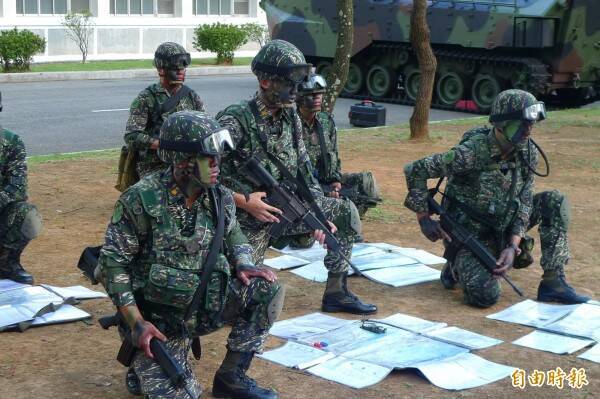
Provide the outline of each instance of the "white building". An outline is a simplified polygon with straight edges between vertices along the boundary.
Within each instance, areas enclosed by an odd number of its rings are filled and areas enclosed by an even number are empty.
[[[87,9],[93,14],[95,26],[89,52],[88,59],[128,59],[151,58],[157,46],[164,41],[173,41],[183,44],[193,57],[208,56],[208,53],[199,53],[193,48],[194,28],[201,24],[208,24],[216,22],[240,24],[251,22],[266,24],[266,17],[263,11],[258,5],[259,0],[0,0],[0,29],[27,29],[45,38],[47,42],[45,53],[34,57],[37,62],[81,59],[81,55],[77,46],[66,35],[61,23],[62,16],[69,12],[80,12]],[[237,56],[252,56],[258,48],[257,43],[249,43],[236,52]]]

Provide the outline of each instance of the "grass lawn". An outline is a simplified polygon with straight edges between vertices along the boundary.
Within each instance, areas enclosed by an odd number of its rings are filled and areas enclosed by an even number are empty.
[[[96,71],[115,70],[138,69],[153,69],[152,60],[148,59],[146,60],[124,60],[102,61],[89,61],[84,64],[80,62],[66,62],[40,63],[31,65],[31,72],[60,72],[83,71]],[[192,67],[199,66],[216,66],[216,58],[192,59]],[[241,57],[235,58],[232,65],[249,65],[253,57]]]

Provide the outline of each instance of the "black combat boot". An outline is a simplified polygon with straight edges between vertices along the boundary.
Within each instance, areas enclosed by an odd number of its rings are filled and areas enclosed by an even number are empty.
[[[577,294],[575,290],[567,282],[563,271],[545,271],[542,280],[539,285],[537,300],[545,302],[558,302],[568,304],[575,304],[584,303],[590,300],[590,298],[586,296]]]
[[[225,358],[222,364],[216,373],[213,382],[212,395],[217,398],[250,399],[276,399],[280,396],[273,390],[263,388],[257,385],[256,381],[249,377],[246,373],[254,356],[254,352],[236,352],[228,350]]]
[[[125,377],[125,381],[126,387],[129,393],[136,396],[141,396],[142,394],[141,383],[133,367],[130,367],[127,372]]]
[[[455,277],[454,276],[450,262],[446,262],[442,270],[440,277],[443,286],[447,289],[454,289],[457,283],[457,281]]]
[[[376,305],[363,303],[362,301],[347,288],[347,272],[337,273],[328,272],[328,276],[326,289],[322,301],[322,311],[327,312],[344,312],[354,314],[371,314],[377,311]]]
[[[5,247],[0,247],[0,279],[9,279],[19,283],[28,284],[33,284],[33,276],[27,272],[20,263],[20,257],[25,246],[18,249],[14,249]]]

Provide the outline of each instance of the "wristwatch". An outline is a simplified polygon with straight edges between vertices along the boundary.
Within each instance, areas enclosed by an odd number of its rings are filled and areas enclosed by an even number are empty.
[[[507,245],[507,248],[511,248],[515,251],[515,255],[518,256],[520,255],[522,251],[521,250],[517,244],[516,246],[516,244],[512,242]]]

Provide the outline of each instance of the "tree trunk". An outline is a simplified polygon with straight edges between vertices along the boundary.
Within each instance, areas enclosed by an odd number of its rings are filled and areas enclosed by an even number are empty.
[[[420,83],[417,96],[410,121],[410,138],[422,140],[429,138],[428,122],[434,84],[437,62],[430,44],[430,32],[427,22],[427,0],[413,0],[413,7],[410,22],[410,41],[416,53],[421,75]]]
[[[354,27],[354,23],[353,0],[336,0],[336,4],[338,12],[338,29],[337,46],[330,73],[327,79],[328,86],[323,99],[323,111],[331,113],[335,105],[336,100],[344,86],[347,79],[353,43]]]

